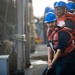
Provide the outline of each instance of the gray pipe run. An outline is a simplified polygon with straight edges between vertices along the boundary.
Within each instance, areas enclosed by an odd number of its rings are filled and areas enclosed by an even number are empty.
[[[21,36],[25,36],[24,31],[24,6],[25,0],[16,0],[17,2],[17,35]],[[18,37],[17,38],[22,40],[23,41],[18,40],[17,47],[17,51],[18,49],[17,54],[18,55],[17,62],[17,69],[20,71],[24,70],[25,62],[25,58],[24,60],[25,56],[24,58],[25,52],[25,43],[23,42],[25,39],[25,37],[22,38]]]

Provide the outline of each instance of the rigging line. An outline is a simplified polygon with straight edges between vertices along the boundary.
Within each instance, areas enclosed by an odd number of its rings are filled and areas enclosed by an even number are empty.
[[[4,31],[3,38],[5,38],[6,32],[6,22],[7,18],[8,6],[8,2],[10,1],[7,0],[6,5],[5,17],[6,21],[5,19],[4,25],[5,23],[4,27]]]
[[[3,16],[0,15],[0,18],[6,23],[8,27],[13,28],[14,28],[13,24],[12,24],[7,21],[6,20]],[[15,24],[14,23],[14,25],[15,25]]]

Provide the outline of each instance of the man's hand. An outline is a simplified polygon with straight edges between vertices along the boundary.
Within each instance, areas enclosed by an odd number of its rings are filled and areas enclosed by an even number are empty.
[[[48,64],[48,69],[51,69],[53,65],[53,63],[51,62],[49,63]]]
[[[48,69],[50,69],[52,65],[50,64],[52,64],[51,60],[48,60]]]

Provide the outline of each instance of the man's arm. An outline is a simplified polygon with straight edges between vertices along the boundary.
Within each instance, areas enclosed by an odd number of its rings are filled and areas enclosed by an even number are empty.
[[[53,60],[52,61],[53,65],[59,57],[60,58],[62,55],[62,51],[59,49],[57,49],[56,55],[55,53]]]
[[[48,49],[48,62],[49,60],[52,61],[54,55],[53,51],[49,46]]]
[[[52,68],[53,64],[57,61],[58,57],[59,59],[62,55],[62,51],[59,49],[57,49],[57,52],[55,54],[53,59],[49,65],[49,69]]]
[[[48,48],[48,68],[49,70],[49,65],[50,65],[54,56],[54,54],[53,50],[49,47]]]

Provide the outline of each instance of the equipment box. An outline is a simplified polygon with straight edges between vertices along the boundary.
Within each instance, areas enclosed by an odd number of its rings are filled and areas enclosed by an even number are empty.
[[[8,61],[9,55],[0,55],[0,75],[9,75],[9,59]]]

